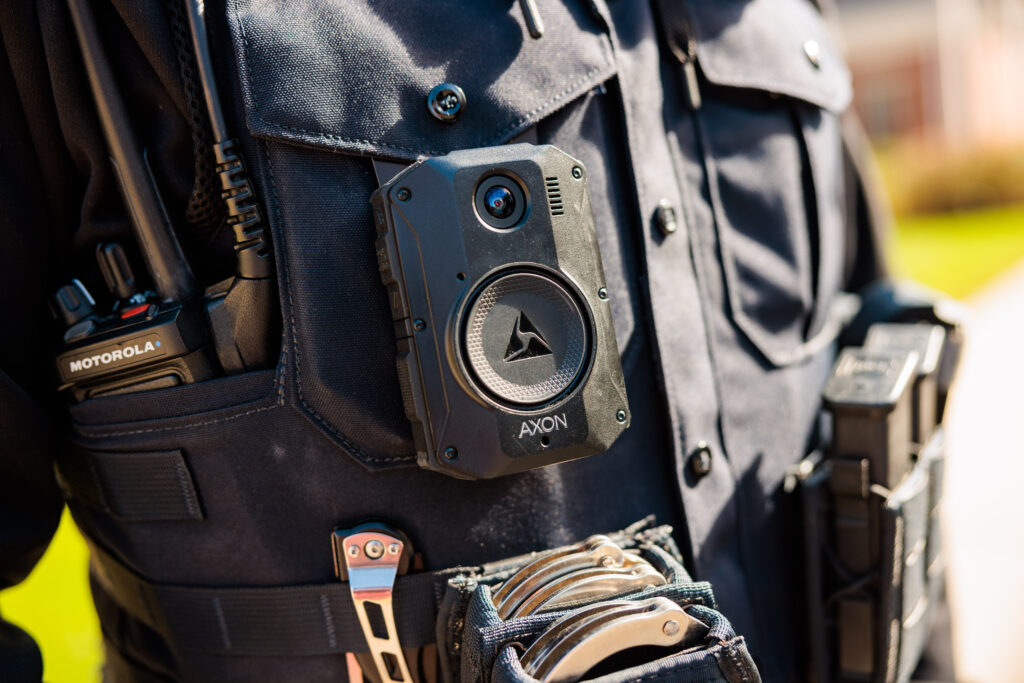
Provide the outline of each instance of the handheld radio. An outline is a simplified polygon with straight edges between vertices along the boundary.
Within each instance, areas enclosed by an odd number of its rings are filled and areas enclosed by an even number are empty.
[[[272,259],[253,190],[236,150],[237,144],[228,137],[216,92],[201,10],[194,0],[187,1],[197,62],[216,140],[214,152],[229,224],[233,228],[238,274],[201,292],[174,232],[143,149],[138,144],[100,40],[96,22],[86,0],[69,0],[72,18],[103,133],[136,240],[155,289],[140,293],[121,245],[100,245],[96,251],[104,278],[116,300],[109,314],[103,314],[78,280],[60,289],[52,302],[58,318],[67,325],[56,363],[61,390],[69,390],[75,399],[169,387],[268,365],[273,361],[274,340],[279,323],[275,316]]]

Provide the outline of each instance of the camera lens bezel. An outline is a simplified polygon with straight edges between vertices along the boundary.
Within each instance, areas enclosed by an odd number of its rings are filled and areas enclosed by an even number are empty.
[[[487,174],[478,182],[474,194],[474,207],[477,218],[487,228],[501,232],[512,230],[523,224],[530,213],[530,196],[526,186],[517,175],[504,171],[495,171]],[[513,198],[514,206],[512,214],[505,218],[497,218],[488,211],[485,199],[487,192],[496,187],[503,187],[509,191]]]

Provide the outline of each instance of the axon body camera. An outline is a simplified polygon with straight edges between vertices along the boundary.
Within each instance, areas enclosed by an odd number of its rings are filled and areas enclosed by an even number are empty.
[[[583,164],[553,146],[517,145],[457,151],[444,156],[421,160],[397,174],[372,195],[379,265],[388,293],[398,341],[398,369],[406,412],[412,424],[420,466],[460,478],[490,478],[598,453],[607,449],[628,425],[630,417]]]

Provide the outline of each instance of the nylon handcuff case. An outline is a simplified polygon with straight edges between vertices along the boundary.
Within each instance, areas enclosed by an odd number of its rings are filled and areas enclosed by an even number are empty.
[[[489,478],[603,452],[629,424],[628,405],[583,164],[551,145],[517,144],[460,151],[419,161],[390,179],[372,197],[378,235],[377,256],[398,340],[398,369],[406,415],[411,419],[419,465],[460,478]]]
[[[591,680],[614,683],[643,680],[757,682],[761,680],[743,636],[738,635],[718,608],[710,583],[693,580],[679,562],[678,550],[672,538],[671,526],[650,527],[648,520],[602,538],[604,542],[618,545],[641,563],[648,564],[661,580],[655,584],[623,591],[613,596],[583,598],[534,611],[521,610],[509,617],[498,604],[507,582],[513,581],[526,568],[542,563],[545,557],[557,558],[573,548],[569,546],[495,562],[481,567],[465,568],[448,577],[436,618],[442,681],[535,683],[539,680]],[[587,665],[598,664],[584,674],[547,676],[530,666],[538,645],[551,636],[558,637],[559,624],[571,623],[573,619],[601,609],[601,604],[623,606],[632,603],[642,605],[644,611],[656,617],[656,602],[669,606],[693,625],[687,640],[674,647],[652,647],[629,650],[630,635],[638,635],[643,629],[639,623],[618,633],[619,642],[605,642],[601,651],[591,653]],[[587,627],[581,626],[572,634],[563,634],[562,650],[583,639]]]

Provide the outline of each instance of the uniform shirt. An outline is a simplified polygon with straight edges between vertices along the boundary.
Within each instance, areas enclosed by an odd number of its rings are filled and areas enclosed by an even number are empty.
[[[783,488],[786,472],[817,444],[820,391],[836,353],[832,305],[839,293],[875,278],[879,267],[857,182],[851,181],[839,118],[850,102],[850,79],[817,8],[807,0],[687,0],[657,4],[628,0],[538,1],[546,32],[532,40],[518,6],[508,2],[208,2],[213,51],[228,118],[262,198],[274,241],[284,330],[278,367],[144,394],[92,399],[68,408],[55,394],[51,362],[60,332],[48,319],[46,298],[73,276],[103,292],[93,254],[97,241],[118,240],[134,253],[126,216],[112,175],[65,5],[55,0],[11,0],[0,7],[0,117],[0,309],[7,320],[0,328],[0,587],[19,581],[40,555],[58,519],[60,500],[51,459],[134,457],[177,451],[194,490],[201,518],[171,522],[130,519],[74,497],[70,509],[92,545],[151,582],[197,586],[275,586],[333,581],[329,532],[366,519],[386,519],[410,535],[429,570],[485,562],[624,527],[649,513],[674,526],[691,574],[712,583],[722,611],[747,640],[766,681],[798,679],[802,660],[800,529],[795,500]],[[490,481],[459,481],[419,469],[400,395],[388,302],[378,276],[368,198],[377,185],[369,157],[405,162],[457,149],[502,144],[524,134],[562,149],[585,164],[633,421],[608,453]],[[228,231],[194,209],[196,91],[182,75],[181,14],[169,2],[95,2],[117,76],[181,239],[200,281],[210,285],[232,270]],[[111,679],[146,675],[201,680],[343,680],[344,658],[216,656],[180,650],[134,619],[96,585]],[[460,85],[468,102],[454,122],[439,122],[428,113],[426,95],[442,81]]]

